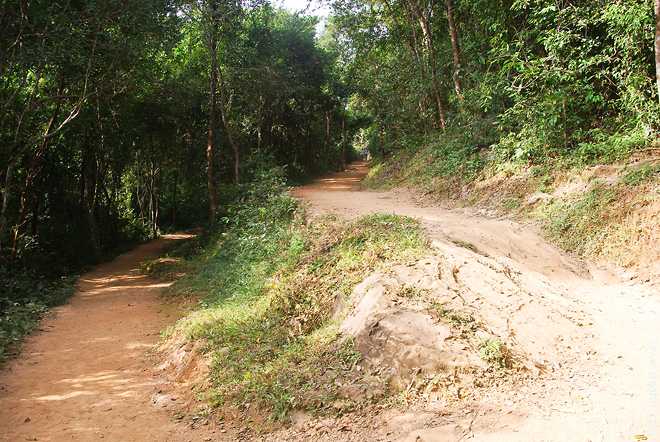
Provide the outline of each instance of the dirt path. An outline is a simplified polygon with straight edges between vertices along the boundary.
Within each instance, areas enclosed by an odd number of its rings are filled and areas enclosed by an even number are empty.
[[[366,172],[366,165],[357,162],[348,172],[333,175],[312,185],[293,190],[293,195],[309,201],[313,212],[350,218],[369,213],[393,213],[420,218],[443,259],[452,264],[457,276],[456,292],[460,294],[465,308],[484,320],[493,331],[514,343],[518,352],[535,365],[534,379],[514,390],[474,398],[460,410],[443,408],[415,410],[405,416],[389,414],[379,418],[387,423],[381,424],[368,420],[374,440],[411,441],[457,441],[469,438],[485,441],[569,440],[578,441],[660,440],[660,404],[658,400],[658,342],[660,338],[660,297],[653,283],[619,270],[600,269],[569,256],[545,241],[534,229],[506,219],[493,219],[463,210],[448,210],[420,205],[407,191],[359,192],[350,189]],[[317,440],[340,440],[341,434],[331,432]]]
[[[336,174],[292,193],[310,202],[313,211],[351,217],[374,212],[396,213],[420,218],[433,239],[443,265],[454,273],[447,290],[496,334],[515,344],[516,350],[530,368],[530,378],[512,388],[485,389],[451,401],[383,410],[320,421],[302,422],[275,434],[253,437],[263,441],[327,441],[456,442],[464,440],[495,441],[613,441],[660,440],[660,405],[658,401],[658,342],[660,338],[660,305],[656,287],[633,276],[599,269],[565,255],[542,239],[535,230],[505,219],[492,219],[463,211],[421,206],[407,191],[357,192],[350,189],[367,172],[364,164],[355,165],[346,173]],[[80,293],[41,325],[40,331],[28,339],[20,357],[0,369],[0,440],[15,441],[229,441],[233,436],[213,432],[212,426],[192,429],[192,425],[171,419],[181,398],[164,384],[164,373],[155,368],[147,353],[158,341],[162,330],[173,323],[179,313],[159,303],[157,296],[164,285],[137,273],[140,261],[153,257],[169,237],[141,247],[80,277]]]
[[[185,235],[168,235],[120,256],[111,262],[96,267],[78,280],[79,291],[67,304],[57,309],[54,316],[42,322],[40,330],[27,340],[18,359],[5,364],[0,371],[0,440],[16,442],[23,441],[195,441],[212,440],[209,436],[172,420],[172,409],[151,401],[159,390],[161,379],[147,353],[159,341],[161,331],[173,323],[179,314],[176,308],[161,304],[157,297],[165,285],[138,273],[140,263],[157,255],[161,247],[169,241],[180,239]]]

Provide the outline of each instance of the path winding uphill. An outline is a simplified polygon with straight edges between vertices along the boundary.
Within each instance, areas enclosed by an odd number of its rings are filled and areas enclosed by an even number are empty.
[[[140,263],[156,256],[166,242],[181,239],[186,235],[168,235],[157,240],[141,246],[109,263],[97,266],[78,280],[78,292],[69,303],[57,309],[54,315],[41,323],[39,331],[27,340],[18,359],[5,364],[0,372],[0,440],[14,442],[27,441],[197,441],[210,440],[208,436],[171,420],[171,410],[151,402],[159,387],[160,377],[146,353],[160,340],[160,332],[175,321],[178,310],[160,303],[157,297],[165,285],[138,273]]]
[[[351,218],[368,213],[393,213],[419,218],[428,231],[442,259],[455,269],[457,280],[453,290],[459,294],[466,310],[481,318],[498,335],[511,342],[532,368],[535,378],[516,390],[475,399],[466,418],[444,419],[444,425],[434,427],[427,423],[429,414],[407,416],[408,430],[401,430],[401,420],[395,416],[392,425],[383,425],[382,432],[393,440],[450,441],[463,439],[516,441],[545,440],[595,441],[600,440],[660,440],[659,370],[658,345],[660,341],[660,295],[655,284],[616,271],[601,269],[563,253],[543,239],[533,227],[523,226],[511,220],[490,218],[467,210],[449,210],[421,205],[407,190],[357,192],[350,187],[367,172],[365,163],[356,163],[348,172],[333,175],[312,185],[293,190],[293,195],[308,201],[313,212]],[[470,250],[458,245],[470,245]]]

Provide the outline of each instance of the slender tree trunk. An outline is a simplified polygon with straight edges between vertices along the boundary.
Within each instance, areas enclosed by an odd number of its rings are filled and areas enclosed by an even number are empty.
[[[312,104],[310,104],[308,115],[307,126],[306,130],[307,132],[307,140],[308,152],[310,156],[310,164],[312,168],[313,172],[316,172],[317,160],[317,154],[315,145],[313,142],[312,129],[312,125],[313,113],[314,109]]]
[[[3,193],[3,197],[2,208],[0,212],[0,246],[1,246],[7,231],[9,222],[8,221],[8,203],[11,197],[11,191],[13,183],[13,172],[17,158],[11,158],[5,170],[5,179]]]
[[[235,157],[234,166],[235,181],[238,186],[240,183],[239,168],[240,160],[240,154],[238,146],[233,138],[231,128],[227,117],[226,102],[225,79],[222,68],[218,65],[218,70],[220,81],[220,88],[221,96],[220,105],[222,121],[228,136],[229,142]]]
[[[384,140],[383,142],[384,135],[384,131],[382,119],[382,116],[379,116],[379,145],[381,153],[381,157],[384,158],[386,153],[384,149]]]
[[[330,131],[330,122],[331,124],[330,115],[330,111],[326,110],[325,114],[326,124],[326,136],[323,155],[324,159],[328,154],[331,140],[330,137],[331,132]]]
[[[419,22],[423,32],[428,54],[428,61],[430,69],[436,102],[440,119],[442,129],[446,131],[446,120],[442,103],[435,59],[435,52],[432,35],[429,23],[419,7],[415,0],[408,0],[408,3]]]
[[[22,226],[25,222],[29,206],[29,200],[32,193],[33,183],[39,174],[41,163],[49,142],[48,136],[53,128],[56,124],[61,105],[61,99],[58,99],[54,110],[44,132],[44,137],[39,146],[26,175],[25,182],[21,193],[19,215],[14,230],[14,234],[11,257],[9,262],[10,266],[18,252],[19,240],[22,236],[20,232]],[[61,79],[57,94],[61,96],[64,89],[64,81]],[[38,194],[37,191],[35,198]]]
[[[172,225],[175,230],[177,226],[176,216],[177,194],[178,177],[178,173],[176,170],[174,173],[173,182],[173,186],[172,191],[173,195],[172,210]]]
[[[259,105],[257,119],[258,123],[257,132],[257,151],[261,151],[262,139],[262,117],[264,101],[262,95],[260,95],[259,98]]]
[[[342,170],[346,170],[346,129],[345,125],[346,121],[346,104],[342,102]]]
[[[658,91],[658,99],[660,102],[660,0],[654,0],[655,29],[655,38],[654,42],[655,56],[656,78],[657,87]]]
[[[406,8],[406,14],[412,29],[412,38],[409,40],[409,44],[415,56],[418,66],[418,70],[421,84],[426,85],[426,75],[425,71],[426,67],[422,61],[422,59],[419,48],[419,44],[417,34],[417,28],[415,24],[416,20],[414,16],[410,11],[410,9]],[[427,130],[429,134],[434,133],[434,123],[431,118],[426,118],[428,115],[428,107],[426,101],[428,97],[426,90],[424,90],[419,100],[421,114],[424,116],[427,123]],[[442,115],[444,118],[444,110]]]
[[[209,115],[209,121],[207,139],[207,181],[209,196],[210,212],[213,217],[217,211],[217,205],[214,152],[215,150],[216,128],[216,108],[217,74],[217,67],[214,61],[211,62],[210,76]],[[213,53],[216,48],[212,48]],[[212,59],[216,58],[212,54]]]
[[[459,78],[459,74],[461,63],[458,35],[453,16],[453,4],[452,0],[446,0],[448,15],[448,21],[452,45],[454,64],[454,70],[452,75],[457,96],[462,103],[463,99],[462,89]]]

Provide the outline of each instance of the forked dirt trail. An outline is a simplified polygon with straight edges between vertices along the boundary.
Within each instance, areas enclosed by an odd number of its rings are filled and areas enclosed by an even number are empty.
[[[39,332],[34,333],[25,343],[18,359],[5,363],[0,371],[0,440],[13,442],[28,441],[106,441],[110,442],[145,441],[198,441],[211,440],[209,436],[171,420],[171,408],[151,402],[160,387],[160,375],[146,355],[160,339],[160,332],[173,323],[178,315],[177,308],[160,304],[158,297],[165,284],[138,273],[140,263],[148,259],[156,258],[161,247],[167,242],[185,237],[185,235],[168,235],[157,240],[141,246],[109,263],[97,266],[78,280],[78,293],[65,305],[57,309],[54,315],[41,323]]]
[[[660,440],[660,404],[658,400],[660,364],[658,346],[660,339],[660,297],[653,282],[628,271],[600,269],[563,253],[543,239],[534,229],[506,219],[493,219],[463,210],[451,210],[420,205],[407,191],[363,192],[350,189],[366,172],[366,164],[356,163],[346,172],[330,176],[312,185],[293,190],[293,195],[310,202],[312,211],[321,214],[333,214],[350,218],[369,213],[393,213],[419,218],[430,234],[445,269],[452,269],[455,282],[450,281],[446,292],[454,296],[463,309],[481,320],[490,331],[511,343],[530,375],[514,389],[474,391],[470,397],[454,403],[454,408],[426,406],[402,417],[395,412],[379,417],[380,422],[370,422],[373,440],[411,441],[457,441],[467,439],[486,441],[525,441],[558,440],[579,441]],[[331,432],[317,440],[344,440]]]
[[[418,217],[430,235],[439,255],[411,266],[401,265],[394,272],[411,273],[434,290],[434,294],[477,320],[483,329],[511,344],[522,369],[520,378],[513,383],[494,381],[490,386],[456,390],[453,398],[444,397],[399,408],[377,408],[339,418],[311,421],[304,415],[293,427],[265,436],[241,434],[241,440],[280,441],[324,441],[457,442],[465,440],[492,441],[615,441],[660,440],[660,417],[659,384],[660,298],[653,283],[631,273],[599,269],[564,254],[541,238],[533,229],[508,220],[494,219],[463,211],[422,206],[407,191],[361,192],[350,190],[366,173],[366,164],[357,163],[347,171],[294,190],[292,195],[309,201],[313,212],[347,217],[382,212]],[[3,365],[0,371],[0,441],[172,441],[229,441],[237,438],[212,425],[195,428],[190,420],[173,420],[175,410],[184,399],[173,392],[147,352],[160,340],[160,332],[177,319],[177,309],[160,304],[157,297],[165,284],[138,274],[139,262],[155,257],[165,241],[176,239],[172,237],[147,244],[80,277],[78,295],[40,325],[40,330],[28,339],[19,358]]]

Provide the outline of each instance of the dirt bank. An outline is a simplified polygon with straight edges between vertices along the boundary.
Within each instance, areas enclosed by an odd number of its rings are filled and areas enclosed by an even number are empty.
[[[512,391],[489,392],[484,396],[476,395],[447,407],[428,404],[419,409],[392,410],[375,419],[365,416],[365,425],[375,425],[369,433],[385,440],[459,441],[469,437],[478,440],[658,440],[660,410],[656,392],[658,368],[657,347],[660,336],[660,307],[656,286],[617,269],[601,269],[564,253],[543,239],[535,228],[504,219],[489,218],[487,214],[425,206],[407,191],[363,192],[351,190],[350,186],[367,170],[365,164],[355,164],[347,173],[334,175],[312,185],[294,190],[293,195],[309,201],[313,212],[350,217],[371,213],[394,213],[419,218],[431,237],[443,262],[452,264],[456,277],[456,285],[450,288],[459,295],[465,310],[478,316],[495,333],[513,344],[515,348],[537,367],[532,377]],[[319,440],[342,440],[339,431],[330,431]]]

